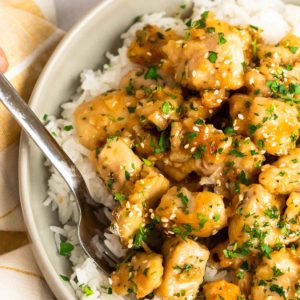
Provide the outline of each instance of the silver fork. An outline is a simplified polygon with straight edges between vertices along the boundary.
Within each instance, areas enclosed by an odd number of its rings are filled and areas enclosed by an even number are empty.
[[[94,260],[100,269],[109,274],[114,270],[116,265],[119,261],[117,257],[108,249],[104,243],[104,230],[109,226],[109,222],[103,211],[104,207],[96,203],[91,196],[89,192],[86,184],[81,174],[75,165],[68,156],[62,149],[35,114],[20,96],[14,88],[2,74],[0,74],[0,99],[4,106],[9,110],[25,132],[35,143],[58,171],[66,182],[74,196],[79,212],[79,219],[77,225],[77,233],[80,244],[87,255]],[[95,235],[99,235],[99,241],[104,250],[99,257],[95,248],[90,242]],[[100,218],[95,216],[95,210],[100,212]]]

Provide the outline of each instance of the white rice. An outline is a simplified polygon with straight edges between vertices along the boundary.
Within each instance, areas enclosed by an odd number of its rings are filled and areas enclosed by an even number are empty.
[[[73,112],[79,104],[95,96],[110,90],[118,88],[118,82],[127,72],[135,66],[126,56],[127,48],[134,38],[136,30],[143,28],[145,24],[151,24],[166,28],[172,28],[178,33],[183,35],[186,26],[180,19],[169,17],[163,12],[143,16],[140,22],[133,25],[127,32],[122,35],[123,45],[118,51],[118,55],[106,54],[109,62],[102,70],[85,70],[80,74],[81,84],[76,95],[68,102],[62,105],[63,111],[60,119],[49,115],[46,127],[55,137],[58,142],[76,164],[83,175],[92,195],[96,201],[101,202],[110,209],[114,206],[113,198],[99,178],[94,167],[90,162],[88,157],[89,151],[79,143],[74,130],[67,131],[63,130],[64,126],[73,124]],[[79,299],[122,299],[116,295],[108,295],[104,288],[109,286],[108,278],[101,273],[90,259],[86,257],[78,243],[75,223],[78,218],[77,209],[73,198],[66,184],[54,169],[46,162],[45,164],[50,168],[51,174],[48,183],[49,188],[47,197],[44,204],[53,210],[57,210],[62,227],[50,226],[54,234],[54,239],[58,249],[62,240],[66,240],[74,245],[74,249],[71,253],[70,260],[73,265],[73,270],[70,276],[70,283]],[[269,43],[277,43],[286,33],[293,32],[300,36],[300,7],[292,5],[285,5],[281,0],[213,0],[194,0],[193,19],[198,19],[203,11],[208,10],[214,11],[219,19],[227,21],[235,25],[251,24],[262,28],[265,41]],[[106,245],[118,256],[122,256],[124,251],[117,237],[110,232],[106,232]],[[222,278],[226,277],[226,272],[219,272],[211,267],[207,267],[205,279],[210,282],[214,278]],[[83,285],[88,285],[94,293],[86,297],[82,291]],[[101,246],[96,242],[97,247],[101,250]],[[106,210],[108,216],[110,211]]]

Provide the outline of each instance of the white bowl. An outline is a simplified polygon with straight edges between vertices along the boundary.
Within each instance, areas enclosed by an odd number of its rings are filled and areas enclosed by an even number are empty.
[[[39,80],[31,97],[30,106],[40,118],[45,114],[58,115],[60,111],[60,104],[67,101],[74,93],[79,84],[79,74],[84,69],[95,69],[103,64],[105,52],[117,48],[120,44],[120,34],[130,26],[136,16],[151,12],[162,11],[171,12],[183,2],[179,0],[153,0],[149,1],[135,0],[108,0],[102,2],[77,25],[66,36],[55,51],[46,66]],[[21,202],[26,225],[32,242],[33,253],[40,268],[55,296],[59,299],[76,299],[75,293],[69,285],[61,280],[58,274],[69,274],[71,266],[66,259],[58,255],[53,234],[48,227],[52,225],[59,225],[56,212],[52,212],[50,208],[43,205],[43,201],[46,197],[48,173],[44,165],[44,159],[37,147],[23,134],[21,138],[19,157],[19,171],[20,193]]]
[[[171,12],[183,2],[182,0],[108,0],[103,2],[82,20],[64,39],[51,57],[40,78],[31,97],[30,106],[41,118],[45,113],[58,116],[60,104],[67,101],[75,91],[78,85],[79,74],[83,69],[100,67],[104,60],[105,51],[116,49],[120,41],[120,34],[128,28],[136,16],[150,12],[161,11]],[[56,212],[52,212],[50,208],[43,205],[47,190],[47,180],[49,175],[44,166],[44,159],[37,147],[22,134],[20,146],[19,161],[19,174],[21,203],[26,224],[32,243],[33,252],[39,266],[55,296],[59,299],[76,299],[75,293],[68,284],[63,282],[57,274],[66,274],[70,272],[71,265],[65,259],[58,255],[53,235],[49,228],[50,225],[59,225]],[[292,2],[299,4],[300,0]]]

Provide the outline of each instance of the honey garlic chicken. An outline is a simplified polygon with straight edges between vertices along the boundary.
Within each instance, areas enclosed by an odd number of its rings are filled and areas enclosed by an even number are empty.
[[[299,245],[300,241],[300,150],[298,142],[300,129],[300,38],[290,33],[276,45],[266,44],[257,26],[234,26],[217,19],[212,12],[205,11],[196,19],[186,20],[184,31],[150,24],[140,26],[128,45],[127,58],[132,64],[121,72],[117,88],[80,104],[74,112],[75,127],[80,143],[90,151],[91,162],[115,200],[111,208],[111,232],[117,235],[122,245],[130,254],[112,274],[112,291],[118,295],[149,299],[156,296],[163,300],[193,300],[198,296],[210,300],[274,299],[293,300],[300,299]]]

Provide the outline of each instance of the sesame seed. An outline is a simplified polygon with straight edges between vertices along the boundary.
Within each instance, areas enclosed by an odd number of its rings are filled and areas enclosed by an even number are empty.
[[[240,120],[244,120],[244,116],[240,113],[239,112],[238,117]]]
[[[234,129],[234,130],[238,130],[239,128],[239,126],[235,126]]]
[[[143,142],[140,143],[141,148],[144,148],[145,146]]]
[[[261,134],[263,135],[263,137],[267,139],[267,138],[270,136],[266,133]]]
[[[209,52],[206,52],[204,56],[204,57],[206,60],[209,56]]]
[[[187,143],[184,147],[184,149],[188,149],[190,145],[188,144]]]
[[[147,52],[146,54],[151,57],[152,55],[152,53],[151,52]]]
[[[252,86],[253,85],[255,81],[253,77],[252,76],[249,80],[249,82]]]
[[[184,42],[182,40],[178,40],[174,43],[178,44],[182,44]]]
[[[225,65],[230,64],[231,60],[228,59],[224,61],[224,64],[227,64]]]
[[[205,127],[204,132],[206,135],[209,131],[208,127]]]
[[[166,223],[169,221],[166,217],[162,217],[161,220],[161,222]]]
[[[215,82],[217,86],[220,86],[220,81],[219,80],[215,80],[217,81]]]
[[[200,130],[197,126],[193,126],[193,130],[197,132],[201,131]]]
[[[110,285],[112,284],[112,280],[109,276],[108,281]]]
[[[218,99],[215,101],[219,104],[222,103],[222,99]]]
[[[275,52],[273,56],[274,56],[274,57],[276,60],[279,56],[277,52]]]
[[[130,219],[131,218],[133,217],[133,212],[132,211],[130,212],[129,213],[128,215]]]
[[[214,95],[218,95],[220,91],[219,90],[215,90],[214,93]]]
[[[197,75],[197,74],[196,70],[193,70],[192,73],[192,77],[196,77]]]
[[[125,205],[126,208],[130,208],[130,202],[128,200]]]
[[[211,109],[209,109],[209,113],[212,114],[213,112],[213,110]]]
[[[194,152],[196,149],[196,147],[193,147],[189,150],[192,152]]]

